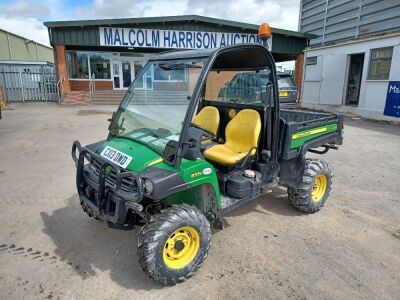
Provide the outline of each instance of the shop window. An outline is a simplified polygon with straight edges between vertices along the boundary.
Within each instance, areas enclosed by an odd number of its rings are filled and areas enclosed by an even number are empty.
[[[88,57],[87,53],[78,51],[68,51],[67,54],[67,62],[68,74],[69,78],[76,79],[88,79],[89,77],[88,61]]]
[[[390,68],[392,59],[393,47],[384,47],[386,48],[371,49],[368,75],[368,80],[385,80],[389,79]]]
[[[109,53],[90,53],[90,65],[91,77],[94,79],[111,79],[110,57]]]

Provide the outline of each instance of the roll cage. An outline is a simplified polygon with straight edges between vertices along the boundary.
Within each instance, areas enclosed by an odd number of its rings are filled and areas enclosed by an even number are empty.
[[[267,151],[267,155],[270,163],[277,163],[278,159],[279,133],[279,124],[280,120],[279,111],[279,103],[275,62],[272,55],[267,48],[259,44],[239,44],[216,49],[196,50],[168,51],[160,54],[149,59],[148,63],[160,60],[165,61],[192,58],[207,58],[206,63],[201,72],[194,89],[192,95],[188,95],[189,104],[186,113],[176,151],[173,161],[165,161],[176,168],[179,168],[183,157],[183,148],[190,138],[188,133],[195,113],[203,95],[207,77],[210,71],[228,71],[232,70],[255,71],[262,70],[267,67],[271,69],[270,82],[273,88],[266,92],[263,100],[262,105],[258,105],[258,110],[262,109],[264,116],[264,124],[262,128],[262,132],[264,136],[268,137],[263,150]],[[112,123],[110,127],[114,125],[128,97],[125,96],[118,109],[116,114],[112,119]],[[135,78],[140,78],[143,74],[144,67]],[[245,108],[246,106],[242,104],[235,106],[239,108]],[[108,138],[112,137],[111,130]],[[250,104],[246,107],[254,108]]]

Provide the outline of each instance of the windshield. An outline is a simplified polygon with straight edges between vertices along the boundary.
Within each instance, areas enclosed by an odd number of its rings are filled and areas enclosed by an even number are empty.
[[[194,87],[205,64],[206,58],[200,59],[190,59],[159,61],[151,61],[147,63],[140,74],[131,85],[117,115],[117,119],[113,122],[112,135],[127,138],[147,146],[157,152],[161,154],[169,140],[173,140],[178,141],[189,102],[187,97],[192,95]]]

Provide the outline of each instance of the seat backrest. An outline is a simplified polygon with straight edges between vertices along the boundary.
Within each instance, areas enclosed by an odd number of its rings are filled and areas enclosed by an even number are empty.
[[[217,108],[212,106],[206,106],[195,116],[192,122],[193,123],[199,126],[212,132],[216,135],[217,135],[218,128],[220,123],[220,117],[219,112]]]
[[[246,153],[249,152],[252,147],[257,147],[258,142],[261,129],[261,119],[259,114],[257,111],[250,109],[243,109],[229,122],[225,130],[226,146],[236,152]]]

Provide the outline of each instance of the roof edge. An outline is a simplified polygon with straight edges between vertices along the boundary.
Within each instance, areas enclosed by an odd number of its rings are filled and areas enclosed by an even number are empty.
[[[251,24],[247,23],[202,16],[198,15],[178,15],[176,16],[150,17],[136,18],[103,19],[85,20],[59,21],[52,21],[44,22],[44,25],[48,28],[73,27],[96,26],[107,26],[131,23],[142,24],[160,22],[160,23],[186,21],[187,22],[193,21],[194,22],[202,22],[216,24],[220,26],[225,26],[238,27],[257,31],[259,26],[260,25]],[[317,37],[316,35],[301,32],[282,29],[271,27],[273,33],[310,39]]]
[[[52,50],[53,49],[52,47],[36,41],[20,35],[9,31],[4,29],[0,28],[0,31],[3,31],[4,32],[12,35],[25,40],[26,41],[30,41],[44,47],[48,48]]]

